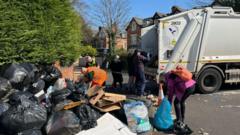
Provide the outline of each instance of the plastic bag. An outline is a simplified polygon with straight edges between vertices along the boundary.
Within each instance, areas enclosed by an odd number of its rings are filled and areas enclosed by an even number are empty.
[[[65,80],[66,84],[66,88],[72,91],[75,91],[74,82],[72,80],[66,79]]]
[[[19,103],[12,106],[0,117],[0,124],[4,131],[9,133],[11,134],[15,134],[25,130],[32,129],[41,129],[47,119],[47,112],[45,108],[40,105],[33,102],[28,99],[22,99]]]
[[[85,95],[87,94],[87,91],[89,86],[87,85],[90,85],[82,82],[77,82],[79,83],[75,83],[76,94],[77,93]]]
[[[0,99],[5,96],[12,87],[10,83],[7,79],[0,77]]]
[[[66,99],[71,93],[71,91],[67,89],[62,89],[64,90],[59,90],[55,91],[52,93],[51,94],[51,98],[53,103],[56,104],[57,104],[62,101]]]
[[[33,64],[29,63],[22,63],[18,65],[22,67],[28,72],[28,77],[30,78],[31,82],[33,82],[37,79],[39,78],[36,76],[37,71],[38,72],[39,72],[38,68]]]
[[[39,92],[44,89],[45,85],[45,82],[43,80],[39,79],[39,80],[36,81],[38,82],[33,83],[28,90],[30,92],[33,94],[35,94]]]
[[[63,101],[62,101],[54,106],[53,109],[54,113],[55,112],[63,110],[64,106],[65,106],[72,102],[71,100],[65,100]]]
[[[171,114],[171,105],[168,100],[167,98],[164,98],[161,103],[159,108],[158,108],[154,117],[154,122],[153,122],[155,127],[160,130],[168,130],[172,128],[173,126],[173,120]]]
[[[76,91],[73,92],[66,98],[76,102],[82,100],[82,99],[86,99],[86,96],[82,94],[80,94]]]
[[[79,120],[75,114],[71,111],[66,110],[68,111],[63,111],[57,112],[51,115],[48,121],[45,130],[46,128],[46,131],[47,135],[72,135],[78,133],[81,129],[79,124]]]
[[[64,78],[59,78],[55,83],[53,87],[55,90],[61,90],[67,87],[67,85]]]
[[[22,102],[26,101],[24,100],[29,100],[35,103],[36,103],[38,102],[36,98],[35,99],[34,95],[29,92],[25,91],[27,92],[18,91],[20,92],[16,92],[10,95],[9,98],[9,104],[14,105],[22,104]]]
[[[0,116],[9,109],[10,105],[8,103],[0,102]]]
[[[135,102],[131,102],[124,104],[124,110],[127,118],[128,124],[129,127],[132,132],[139,133],[145,132],[150,130],[151,128],[151,127],[148,116],[148,110],[146,106],[145,106],[143,102],[139,101],[133,101]]]
[[[12,90],[9,90],[7,94],[3,97],[0,99],[0,101],[5,102],[9,102],[9,97],[14,93],[19,92],[19,90],[14,89],[10,89]]]
[[[42,72],[42,76],[40,77],[45,81],[46,85],[45,83],[45,88],[46,90],[49,86],[53,86],[54,84],[57,80],[57,79],[62,77],[62,74],[61,73],[56,67],[52,66],[44,66],[41,72]]]
[[[14,88],[21,90],[27,89],[25,88],[30,84],[31,80],[29,77],[28,71],[26,70],[22,67],[16,64],[11,64],[5,71],[3,77],[9,80]]]
[[[86,129],[95,128],[93,127],[97,126],[97,119],[101,117],[100,113],[96,110],[92,108],[88,105],[86,104],[84,104],[80,106],[75,109],[75,113],[76,113],[80,120],[80,125],[81,125],[83,130],[88,130]]]
[[[41,130],[29,129],[31,130],[26,130],[18,133],[15,135],[42,135],[42,134]]]

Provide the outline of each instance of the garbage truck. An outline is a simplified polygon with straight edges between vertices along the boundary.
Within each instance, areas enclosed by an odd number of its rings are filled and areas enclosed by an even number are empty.
[[[183,66],[193,73],[199,89],[203,93],[212,93],[220,89],[221,85],[224,83],[228,83],[232,84],[240,82],[240,37],[238,32],[240,32],[240,14],[236,13],[231,7],[206,7],[204,8],[194,9],[159,19],[157,24],[158,46],[158,60],[157,64],[158,68],[145,68],[146,74],[154,76],[158,79],[160,74],[169,71],[179,65]],[[162,69],[159,67],[165,67]]]

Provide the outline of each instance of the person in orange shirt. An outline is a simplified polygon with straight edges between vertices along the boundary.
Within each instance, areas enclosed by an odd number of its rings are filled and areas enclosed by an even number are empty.
[[[107,75],[106,71],[103,70],[97,67],[90,67],[86,68],[83,68],[82,71],[84,75],[84,81],[88,83],[91,82],[92,84],[91,83],[92,87],[94,85],[103,86],[105,83],[107,79]]]

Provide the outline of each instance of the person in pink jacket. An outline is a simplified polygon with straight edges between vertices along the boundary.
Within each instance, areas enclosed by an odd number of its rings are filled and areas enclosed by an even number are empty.
[[[178,66],[177,65],[176,69],[172,70],[164,75],[165,79],[165,83],[168,90],[168,92],[167,93],[169,102],[172,104],[173,98],[175,96],[174,102],[174,106],[176,114],[176,120],[180,122],[184,122],[185,114],[185,102],[190,95],[194,93],[195,87],[196,82],[192,79],[192,74],[186,69],[182,67]]]

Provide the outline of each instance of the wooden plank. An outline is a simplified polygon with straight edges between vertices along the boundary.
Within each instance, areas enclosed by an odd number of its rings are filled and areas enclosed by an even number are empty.
[[[68,110],[81,105],[82,104],[86,102],[84,101],[78,101],[76,102],[72,102],[67,105],[64,106],[64,110]]]

